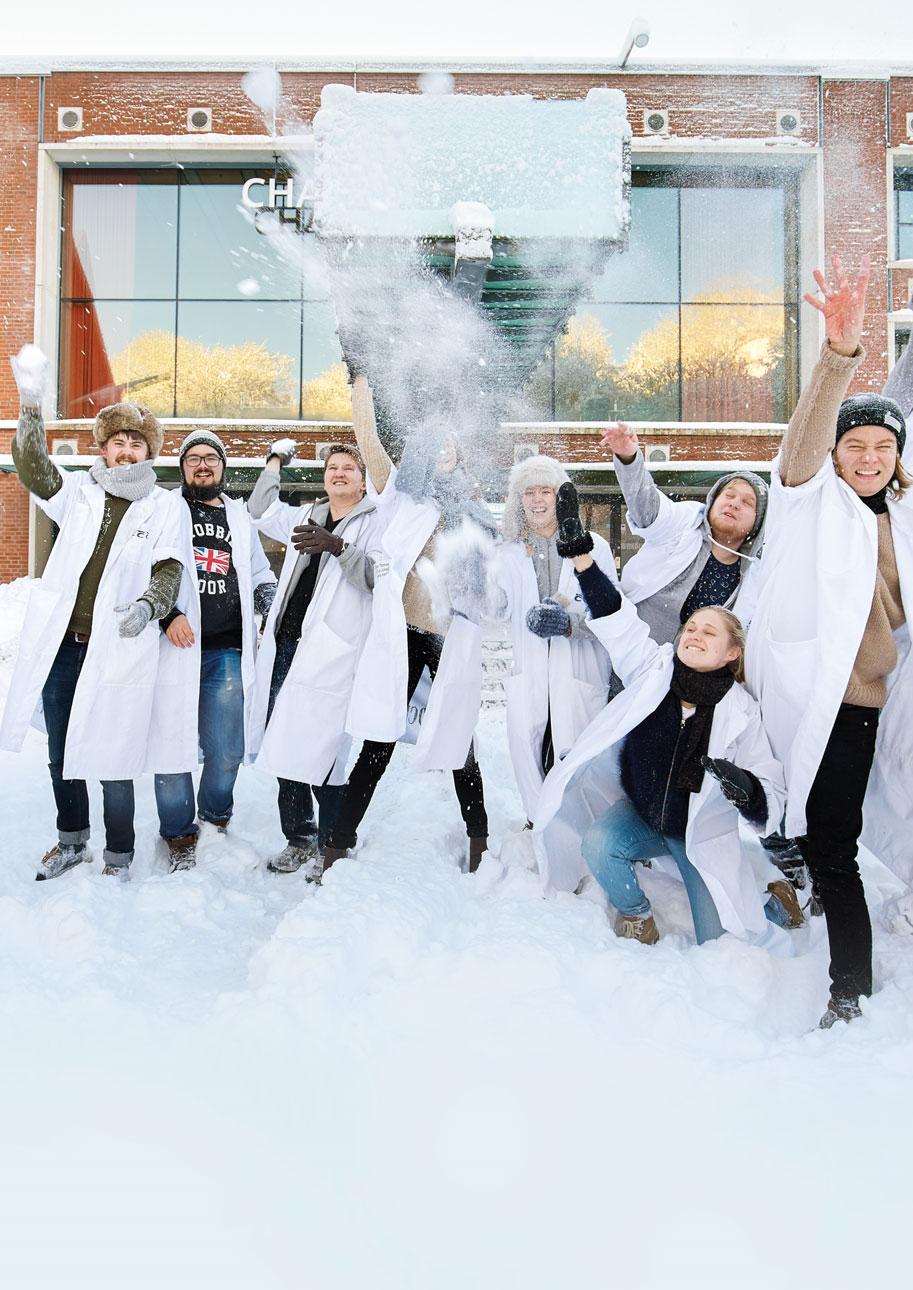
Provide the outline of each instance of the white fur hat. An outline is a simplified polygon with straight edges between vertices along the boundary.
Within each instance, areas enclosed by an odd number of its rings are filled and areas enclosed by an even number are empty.
[[[522,503],[523,492],[528,488],[539,486],[551,487],[557,492],[561,485],[569,481],[568,474],[556,459],[541,454],[528,457],[516,463],[510,471],[507,496],[502,523],[503,536],[506,541],[519,541],[528,527]]]

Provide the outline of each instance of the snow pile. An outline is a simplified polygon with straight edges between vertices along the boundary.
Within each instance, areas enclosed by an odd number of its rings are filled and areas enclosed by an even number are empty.
[[[361,93],[343,85],[329,85],[322,90],[321,107],[314,120],[316,193],[315,228],[324,237],[381,236],[411,237],[450,236],[450,209],[458,202],[481,202],[493,210],[499,236],[513,238],[575,238],[620,239],[627,224],[626,155],[630,135],[623,93],[594,88],[583,101],[538,101],[529,96],[483,96],[431,93],[417,95]]]
[[[868,857],[864,874],[875,921],[877,993],[852,1027],[810,1032],[826,1001],[826,949],[820,920],[793,936],[796,957],[776,959],[730,938],[695,948],[682,885],[648,871],[644,879],[664,938],[653,950],[614,938],[598,893],[543,900],[535,875],[489,856],[476,876],[459,872],[466,844],[449,774],[411,775],[411,751],[399,748],[367,815],[358,852],[332,869],[320,888],[265,872],[264,861],[281,846],[273,781],[252,767],[241,771],[231,832],[204,836],[197,870],[170,876],[158,848],[150,779],[137,783],[137,859],[130,883],[103,879],[98,860],[48,884],[33,882],[35,861],[54,838],[46,743],[33,732],[22,755],[1,754],[0,981],[3,1226],[0,1277],[16,1290],[209,1290],[353,1290],[479,1290],[632,1287],[642,1290],[758,1290],[905,1284],[909,1275],[907,1241],[913,1057],[913,939],[888,933],[882,907],[898,884]],[[480,751],[494,852],[522,825],[498,709],[482,719]],[[0,588],[3,630],[21,620],[26,582]],[[99,791],[92,786],[93,847],[101,848]]]

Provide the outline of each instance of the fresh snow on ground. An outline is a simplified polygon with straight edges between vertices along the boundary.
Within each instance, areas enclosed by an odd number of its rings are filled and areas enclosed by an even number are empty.
[[[907,1283],[913,1056],[913,939],[887,932],[883,904],[899,887],[872,861],[865,874],[875,921],[877,990],[860,1021],[824,1034],[811,1030],[826,1001],[826,951],[820,923],[795,935],[796,958],[775,958],[729,939],[696,949],[679,885],[647,874],[664,940],[654,950],[616,939],[595,894],[543,899],[535,875],[488,857],[477,876],[460,873],[461,824],[448,775],[410,775],[411,750],[399,749],[370,810],[357,856],[336,865],[320,889],[263,867],[280,845],[273,780],[254,769],[242,769],[231,833],[203,838],[197,870],[170,876],[156,847],[151,781],[138,785],[138,854],[129,883],[102,878],[98,860],[50,883],[34,883],[35,862],[55,838],[44,739],[34,732],[20,755],[0,754],[4,798],[0,906],[3,1059],[0,1080],[0,1279],[14,1290],[191,1290],[526,1290],[700,1287],[854,1290]],[[497,708],[483,717],[481,754],[495,850],[522,819]],[[0,587],[0,691],[7,688],[28,583]],[[101,850],[99,794],[93,790],[94,845]]]

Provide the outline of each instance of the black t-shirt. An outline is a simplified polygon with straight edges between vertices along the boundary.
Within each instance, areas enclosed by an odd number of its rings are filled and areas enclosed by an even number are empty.
[[[321,553],[311,556],[286,605],[277,629],[277,637],[284,637],[296,640],[300,639],[304,617],[312,599],[320,566]],[[322,526],[332,533],[341,520],[333,520],[329,513]]]
[[[193,550],[201,611],[201,644],[203,649],[242,649],[242,624],[239,585],[232,557],[231,534],[224,506],[211,505],[195,500],[184,499],[190,509],[193,540]],[[174,611],[161,621],[165,629],[179,612]]]

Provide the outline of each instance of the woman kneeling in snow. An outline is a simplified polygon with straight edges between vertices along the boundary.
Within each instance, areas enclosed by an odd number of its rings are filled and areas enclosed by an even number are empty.
[[[589,627],[607,649],[626,689],[592,721],[573,749],[546,779],[535,823],[543,869],[548,881],[551,854],[561,855],[562,877],[568,876],[568,830],[576,831],[582,857],[618,911],[616,934],[652,945],[660,938],[649,902],[636,877],[634,862],[671,854],[688,893],[698,944],[730,931],[740,936],[761,936],[768,920],[785,926],[801,918],[792,887],[783,879],[770,882],[766,907],[762,903],[753,869],[742,855],[738,829],[739,814],[761,835],[782,817],[784,780],[761,723],[758,705],[741,683],[744,636],[739,619],[722,607],[701,608],[686,621],[676,644],[657,645],[633,606],[587,554],[587,534],[576,520],[577,539],[562,530],[562,544],[576,543],[575,573],[591,616]]]

